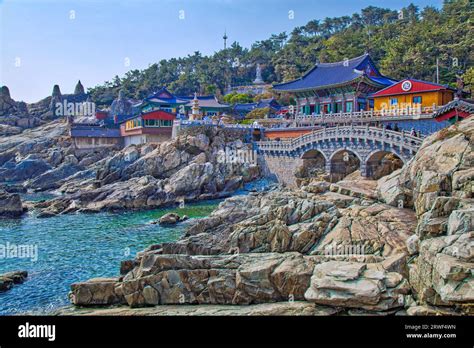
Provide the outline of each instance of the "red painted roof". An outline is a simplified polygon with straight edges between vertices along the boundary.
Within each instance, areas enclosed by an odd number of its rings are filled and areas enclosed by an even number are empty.
[[[391,86],[385,88],[371,95],[371,97],[389,96],[391,95],[408,94],[426,92],[452,89],[447,86],[425,81],[416,80],[412,79],[405,79]],[[402,89],[402,87],[408,80],[411,84],[411,88],[406,90]]]
[[[106,119],[108,116],[108,112],[104,111],[96,111],[96,119],[101,119],[99,120]]]
[[[141,115],[142,119],[147,120],[175,120],[175,115],[172,114],[162,110],[156,110],[146,113],[144,113]]]
[[[465,111],[457,111],[454,109],[451,110],[441,115],[436,117],[435,120],[438,122],[444,121],[455,117],[457,116],[462,119],[470,117],[470,113],[469,113]]]

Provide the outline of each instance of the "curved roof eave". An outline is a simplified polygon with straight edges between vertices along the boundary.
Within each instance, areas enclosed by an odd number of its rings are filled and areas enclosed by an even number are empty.
[[[277,92],[290,92],[294,93],[311,91],[316,90],[321,90],[333,87],[336,88],[356,81],[361,78],[372,83],[380,86],[384,86],[383,84],[379,83],[378,82],[371,79],[364,74],[353,79],[345,81],[345,82],[337,84],[331,84],[322,86],[318,86],[313,88],[293,89],[289,90],[274,90]]]

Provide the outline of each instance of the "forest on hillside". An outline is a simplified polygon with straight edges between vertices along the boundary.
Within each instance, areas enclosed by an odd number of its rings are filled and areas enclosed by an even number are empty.
[[[244,48],[237,42],[209,56],[205,56],[198,52],[188,56],[159,61],[142,70],[131,70],[122,77],[117,76],[112,80],[88,90],[97,105],[109,105],[122,88],[129,98],[141,99],[152,93],[158,86],[167,86],[171,92],[182,95],[190,95],[196,91],[201,94],[214,94],[221,95],[229,84],[233,86],[251,84],[255,76],[255,67],[258,62],[262,68],[263,79],[268,83],[276,83],[298,78],[318,62],[333,62],[362,55],[368,51],[384,75],[397,79],[412,78],[436,82],[436,59],[439,64],[439,83],[455,86],[457,74],[463,77],[467,89],[474,89],[474,69],[472,65],[474,58],[474,3],[470,0],[445,0],[441,9],[429,6],[422,9],[412,4],[400,10],[370,6],[353,15],[309,21],[306,25],[294,28],[292,32],[275,34],[265,40],[255,42],[250,48]]]

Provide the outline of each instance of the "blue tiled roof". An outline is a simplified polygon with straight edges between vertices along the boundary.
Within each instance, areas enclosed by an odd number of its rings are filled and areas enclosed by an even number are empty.
[[[364,75],[376,83],[382,86],[387,86],[397,82],[381,75],[369,55],[364,55],[348,60],[346,64],[342,61],[334,63],[320,63],[316,65],[301,78],[285,83],[275,85],[272,89],[279,91],[291,91],[304,90],[318,88],[323,88],[327,86],[344,84]],[[371,76],[365,72],[369,67],[376,76]]]
[[[263,99],[256,103],[247,103],[235,104],[234,108],[232,109],[236,112],[243,113],[247,113],[255,109],[260,108],[271,108],[276,111],[280,110],[282,108],[274,98],[269,98],[271,99]]]
[[[120,137],[120,130],[116,128],[108,128],[97,126],[83,126],[80,125],[76,126],[71,126],[71,137],[93,137],[112,138],[116,138]]]
[[[234,109],[236,111],[249,112],[256,108],[257,107],[257,103],[244,103],[240,104],[235,104]]]
[[[184,104],[188,102],[179,98],[174,95],[170,92],[168,91],[166,87],[162,87],[161,89],[145,98],[144,102],[145,101],[149,101],[157,103],[163,103],[168,104],[166,103],[175,104]],[[169,95],[169,97],[161,97],[159,96],[164,93],[165,93]]]
[[[263,99],[258,102],[256,107],[259,108],[264,108],[269,107],[277,111],[281,109],[281,105],[273,98],[268,98],[270,99]]]
[[[199,106],[202,107],[227,108],[230,106],[227,104],[223,104],[219,103],[219,102],[214,95],[210,95],[206,96],[196,96],[199,101]],[[191,106],[192,105],[192,101],[194,98],[194,96],[176,96],[177,99],[188,101],[187,106]]]

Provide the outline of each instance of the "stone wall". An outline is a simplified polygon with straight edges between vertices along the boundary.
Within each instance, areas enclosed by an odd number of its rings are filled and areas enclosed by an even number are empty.
[[[252,137],[253,129],[249,128],[227,128],[213,124],[192,125],[182,124],[178,124],[176,121],[173,125],[172,134],[173,139],[179,136],[196,136],[199,134],[210,134],[214,133],[217,128],[222,131],[226,137],[231,138],[241,139],[245,142],[252,142]]]
[[[297,169],[303,165],[303,159],[286,156],[272,156],[265,154],[258,154],[258,164],[260,167],[264,176],[274,179],[278,181],[278,183],[282,184],[288,187],[295,187],[297,186],[295,173]]]

